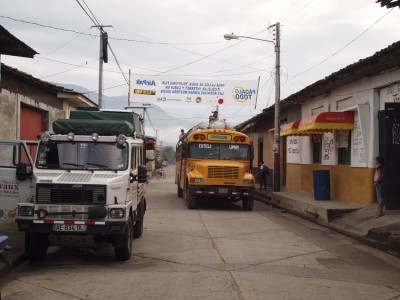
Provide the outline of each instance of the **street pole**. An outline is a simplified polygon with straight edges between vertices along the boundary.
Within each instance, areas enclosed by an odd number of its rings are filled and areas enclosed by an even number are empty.
[[[102,93],[103,89],[103,27],[101,26],[99,27],[100,31],[100,43],[99,62],[99,84],[98,99],[98,103],[99,109],[102,109],[103,107],[103,97]]]
[[[280,192],[280,121],[279,123],[280,117],[280,110],[279,106],[280,102],[280,24],[279,22],[275,24],[276,30],[276,41],[275,45],[276,59],[275,86],[275,98],[274,131],[274,139],[275,139],[273,148],[274,154],[274,181],[273,188],[274,192]]]
[[[243,38],[256,40],[273,43],[275,47],[276,58],[275,73],[275,104],[274,127],[274,143],[272,149],[274,153],[274,165],[273,172],[274,170],[273,183],[273,188],[274,192],[280,192],[280,126],[280,113],[279,109],[280,95],[280,24],[279,22],[271,26],[268,28],[275,26],[276,32],[276,41],[274,42],[270,40],[261,39],[257,38],[232,34],[225,34],[224,37],[227,40]]]

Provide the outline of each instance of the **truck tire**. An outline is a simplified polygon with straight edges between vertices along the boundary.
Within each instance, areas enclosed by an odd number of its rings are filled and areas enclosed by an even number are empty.
[[[130,259],[132,251],[132,236],[133,238],[132,231],[133,226],[132,223],[132,218],[129,218],[128,223],[126,224],[124,232],[121,234],[116,236],[114,241],[114,245],[115,255],[116,259],[120,261],[125,261]]]
[[[195,195],[189,194],[188,199],[188,209],[195,209],[197,204],[197,196]]]
[[[183,198],[183,189],[179,187],[179,183],[177,186],[177,194],[178,198]]]
[[[26,232],[25,235],[25,248],[26,254],[29,260],[32,261],[42,261],[45,257],[47,253],[49,242],[48,234],[44,233],[38,233]]]
[[[133,227],[133,237],[136,238],[140,238],[143,232],[144,214],[144,200],[142,200],[142,201],[138,207],[137,208],[137,215],[138,219]]]
[[[254,197],[246,197],[248,198],[243,198],[242,202],[243,206],[243,210],[250,211],[253,209],[254,203]]]

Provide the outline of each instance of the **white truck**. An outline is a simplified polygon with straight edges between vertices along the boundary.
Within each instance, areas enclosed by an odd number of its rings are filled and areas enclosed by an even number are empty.
[[[8,196],[8,209],[12,208],[12,200],[18,200],[16,219],[19,231],[25,231],[25,245],[27,257],[34,262],[45,258],[49,245],[85,246],[95,247],[98,242],[105,241],[111,242],[114,246],[116,260],[129,260],[132,252],[132,239],[141,237],[143,230],[143,224],[146,207],[145,185],[147,178],[145,163],[144,137],[139,116],[133,112],[85,111],[72,111],[69,119],[59,119],[53,123],[53,133],[41,132],[35,160],[30,159],[27,144],[22,142],[8,142],[7,151],[11,160],[8,172],[15,172],[15,178],[9,177],[8,181],[0,181],[0,185],[14,189],[14,194],[0,190],[0,209],[4,202],[4,196]],[[5,147],[1,142],[0,147]]]

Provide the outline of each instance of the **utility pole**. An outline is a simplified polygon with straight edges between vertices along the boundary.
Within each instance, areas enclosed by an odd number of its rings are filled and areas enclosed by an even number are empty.
[[[276,54],[276,63],[275,86],[275,108],[274,113],[275,111],[274,120],[274,139],[275,139],[273,148],[274,154],[274,184],[273,188],[274,192],[280,192],[280,110],[279,106],[280,102],[280,24],[279,22],[275,24],[276,34],[275,50]]]
[[[99,109],[103,109],[103,62],[107,63],[108,61],[108,54],[107,50],[108,40],[108,36],[107,32],[105,32],[103,28],[106,27],[113,27],[110,25],[99,25],[97,26],[93,26],[91,27],[96,27],[98,28],[100,32],[99,63],[99,84],[98,99],[98,103]]]

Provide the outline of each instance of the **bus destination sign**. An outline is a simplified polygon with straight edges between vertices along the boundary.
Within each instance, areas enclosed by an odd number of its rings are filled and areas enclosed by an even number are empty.
[[[230,142],[232,139],[231,135],[223,134],[208,134],[208,140],[213,141],[219,141]]]

